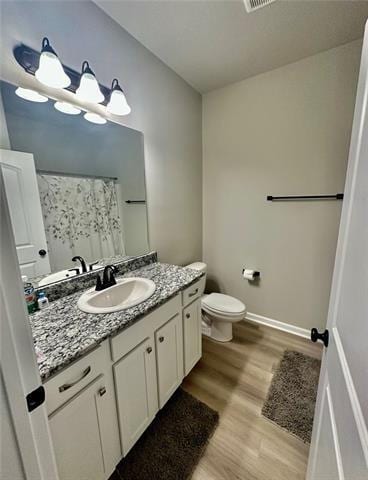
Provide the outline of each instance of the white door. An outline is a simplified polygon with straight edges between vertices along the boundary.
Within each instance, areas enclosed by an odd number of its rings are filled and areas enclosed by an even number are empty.
[[[15,240],[20,267],[22,274],[29,277],[33,277],[50,273],[50,265],[47,253],[47,247],[37,180],[33,154],[6,150],[1,149],[0,152],[0,164],[3,175]]]
[[[329,334],[329,346],[324,351],[307,476],[307,480],[368,480],[368,280],[368,100],[368,40],[366,26],[352,133],[345,193],[330,301],[327,327]]]
[[[2,175],[0,170],[0,328],[1,382],[1,411],[0,448],[2,456],[7,461],[0,464],[0,478],[36,480],[58,480],[45,405],[41,403],[38,407],[32,410],[27,405],[26,399],[30,392],[36,391],[41,394],[39,370],[37,366],[30,326],[27,315],[12,229],[5,195]]]
[[[157,392],[157,382],[154,339],[149,338],[134,349],[121,359],[118,363],[114,365],[114,374],[118,407],[119,419],[122,442],[123,452],[125,456],[151,422],[155,415],[158,409]]]
[[[161,409],[180,384],[183,378],[183,348],[182,325],[181,316],[177,315],[155,332],[157,363],[158,389],[159,393],[159,405]]]

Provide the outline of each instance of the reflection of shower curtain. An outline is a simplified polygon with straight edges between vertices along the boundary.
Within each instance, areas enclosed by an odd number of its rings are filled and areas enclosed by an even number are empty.
[[[104,179],[38,174],[37,176],[45,229],[50,258],[51,270],[56,271],[72,266],[71,258],[75,255],[80,255],[90,262],[106,257],[124,254],[123,234],[122,234],[117,194],[114,181]]]

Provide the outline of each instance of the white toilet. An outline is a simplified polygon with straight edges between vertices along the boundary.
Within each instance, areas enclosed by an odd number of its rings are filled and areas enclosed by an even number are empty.
[[[224,342],[232,341],[232,324],[240,321],[245,318],[246,312],[246,306],[239,300],[230,296],[218,293],[204,294],[204,286],[203,288],[201,301],[202,315],[202,333],[217,341]],[[206,273],[207,271],[207,264],[200,262],[195,262],[186,267]]]

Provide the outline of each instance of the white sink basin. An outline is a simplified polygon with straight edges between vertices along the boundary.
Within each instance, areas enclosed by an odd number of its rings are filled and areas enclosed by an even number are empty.
[[[65,269],[54,273],[49,275],[45,277],[41,280],[40,281],[38,285],[42,286],[62,280],[76,276],[76,272]],[[95,265],[91,268],[94,270],[101,268],[104,268],[100,265]]]
[[[83,294],[79,299],[77,305],[80,310],[89,313],[109,313],[127,309],[137,305],[143,302],[153,295],[156,287],[154,282],[145,278],[132,277],[117,280],[117,284],[102,291],[95,291],[94,287]]]

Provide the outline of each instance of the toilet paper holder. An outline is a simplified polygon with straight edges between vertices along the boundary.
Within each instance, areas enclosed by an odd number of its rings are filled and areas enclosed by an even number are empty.
[[[256,279],[260,278],[260,271],[252,270],[244,268],[243,267],[242,273],[243,277],[249,280],[250,281],[256,280]],[[250,275],[251,276],[246,276],[245,273],[247,270]]]

